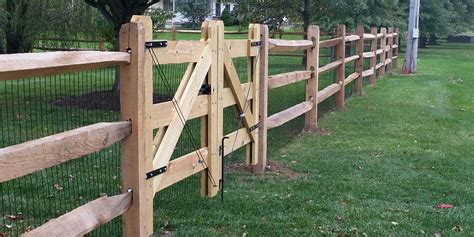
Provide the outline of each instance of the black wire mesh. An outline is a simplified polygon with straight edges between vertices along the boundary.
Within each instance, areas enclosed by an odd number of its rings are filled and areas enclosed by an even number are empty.
[[[0,81],[0,148],[5,147],[99,122],[117,121],[119,117],[119,100],[118,94],[112,91],[115,78],[115,68],[105,68],[103,69],[51,76],[30,78],[12,81]],[[49,220],[55,218],[103,195],[114,195],[120,193],[120,163],[119,144],[79,159],[0,184],[0,234],[7,236],[18,236],[30,229],[40,226]],[[90,236],[112,236],[121,234],[121,222],[119,218],[92,232]]]

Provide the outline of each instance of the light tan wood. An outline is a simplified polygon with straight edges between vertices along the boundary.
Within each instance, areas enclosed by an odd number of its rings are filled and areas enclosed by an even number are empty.
[[[345,86],[346,85],[359,78],[360,76],[361,75],[357,72],[355,72],[353,73],[347,77],[344,81]]]
[[[226,46],[228,47],[230,54],[232,58],[241,57],[247,57],[249,56],[254,57],[258,55],[260,48],[258,47],[251,47],[249,46],[252,41],[240,39],[241,40],[225,40]]]
[[[153,159],[153,169],[157,169],[167,165],[169,162],[184,126],[184,125],[181,119],[188,120],[192,109],[192,105],[196,102],[199,90],[205,79],[210,68],[212,59],[209,46],[206,46],[203,51],[203,54],[197,64],[185,89],[181,98],[178,102],[178,106],[181,110],[181,116],[177,113],[174,114],[172,118],[169,126]],[[153,192],[156,193],[161,182],[162,176],[153,177]]]
[[[209,121],[208,116],[203,116],[200,120],[200,135],[201,147],[208,147],[208,125]],[[200,172],[200,193],[201,197],[207,197],[208,183],[209,178],[207,174],[207,170],[204,170]],[[207,43],[208,37],[208,29],[209,23],[208,21],[204,21],[201,26],[201,41],[206,41]],[[208,79],[209,78],[205,79],[205,83],[208,83]],[[209,107],[205,111],[209,111]],[[209,155],[205,158],[209,159]],[[208,98],[207,103],[209,100]]]
[[[268,87],[269,89],[273,89],[284,86],[288,85],[301,81],[305,80],[310,79],[312,75],[312,71],[297,71],[293,72],[285,73],[269,76],[268,79]]]
[[[0,55],[0,81],[5,80],[13,80],[37,76],[53,75],[78,71],[90,70],[128,63],[130,62],[130,55],[125,52],[109,52],[87,51],[82,51],[80,52],[57,52],[35,53],[10,54],[6,55]]]
[[[398,61],[399,49],[400,37],[399,39],[400,32],[399,34],[400,29],[398,28],[396,28],[394,33],[393,48],[394,48],[393,57],[392,57],[394,61],[393,62],[393,66],[394,68],[398,68]]]
[[[356,33],[359,37],[359,39],[356,43],[356,54],[358,57],[357,61],[355,63],[355,71],[357,74],[357,78],[355,78],[355,84],[354,88],[355,94],[359,96],[362,95],[363,81],[362,72],[363,74],[364,66],[364,56],[363,58],[365,44],[364,43],[364,26],[361,25],[356,28]],[[349,83],[346,79],[345,84]]]
[[[165,127],[169,125],[173,116],[176,112],[175,108],[171,101],[153,105],[152,114],[152,128],[156,129],[157,128]],[[205,116],[209,114],[209,95],[199,95],[193,105],[191,112],[189,116],[189,120]],[[236,101],[230,88],[225,88],[222,93],[223,103],[223,107],[226,108],[231,106],[236,105]],[[242,90],[246,91],[250,90],[254,90],[253,86],[249,83],[244,83],[246,84],[242,84]],[[253,99],[253,95],[249,95],[249,100]],[[252,88],[248,87],[252,86]]]
[[[382,49],[378,49],[375,51],[377,55],[379,55],[383,54],[384,50]]]
[[[157,56],[160,64],[175,64],[186,63],[197,62],[202,54],[202,52],[207,43],[200,41],[183,41],[168,41],[168,46],[163,48],[154,48],[152,49]]]
[[[228,137],[230,138],[224,141],[224,155],[227,155],[236,150],[252,142],[247,129],[243,128],[231,133],[225,136]]]
[[[238,108],[240,113],[245,114],[243,121],[245,126],[249,129],[256,124],[254,116],[250,108],[252,106],[246,106],[245,103],[246,93],[242,89],[240,85],[240,80],[234,65],[230,57],[228,50],[224,50],[225,77],[227,81],[228,81],[234,95],[237,100],[237,104],[236,104]],[[252,140],[256,139],[257,134],[255,130],[251,132],[251,136]]]
[[[362,77],[366,77],[370,76],[374,74],[374,68],[369,69],[364,71],[363,70]]]
[[[386,70],[389,74],[391,72],[393,67],[392,63],[393,51],[393,39],[394,41],[393,34],[393,28],[391,27],[389,28],[388,29],[388,33],[387,35],[388,41],[386,49],[387,52],[386,57],[387,59],[385,63],[386,65]]]
[[[115,143],[120,141],[126,137],[131,133],[131,126],[130,122],[118,122],[114,123],[100,123],[80,128],[35,140],[12,146],[0,149],[0,183],[64,163],[101,150],[110,146]]]
[[[349,57],[348,57],[344,59],[345,64],[349,63],[356,60],[360,58],[360,56],[358,55],[354,55]]]
[[[377,55],[378,39],[376,38],[371,41],[371,51],[374,53],[374,57],[371,57],[370,60],[370,68],[372,68],[375,70],[377,70],[375,69],[377,62]],[[371,74],[369,80],[369,82],[371,86],[375,86],[376,84],[377,79],[377,75],[376,71],[374,71],[375,72]],[[376,27],[372,27],[371,30],[371,34],[376,35],[378,31]]]
[[[373,34],[369,34],[365,33],[364,35],[364,39],[367,40],[371,40],[376,39],[376,36]]]
[[[101,197],[57,218],[51,220],[39,227],[23,234],[24,237],[50,237],[73,236],[83,236],[104,224],[121,215],[128,209],[132,202],[132,192],[110,197]]]
[[[381,32],[383,35],[383,37],[381,39],[380,47],[382,51],[382,52],[380,55],[380,60],[383,65],[383,66],[379,68],[379,76],[383,77],[386,73],[386,62],[385,62],[387,55],[387,47],[386,49],[387,43],[387,37],[386,39],[387,29],[385,28],[381,28]]]
[[[345,43],[342,43],[336,47],[336,58],[342,62],[340,66],[336,69],[336,77],[335,82],[341,84],[341,90],[337,93],[336,98],[336,106],[339,111],[343,111],[345,107],[345,86],[344,82],[345,76],[345,61],[344,59],[346,54],[346,50]],[[344,25],[339,25],[336,30],[336,36],[344,39],[346,35],[346,26]]]
[[[384,37],[384,33],[377,33],[376,36],[377,39],[380,39]]]
[[[253,98],[251,101],[251,110],[254,117],[254,124],[258,124],[260,120],[259,115],[259,94],[260,68],[260,64],[261,56],[253,57],[248,59],[249,65],[249,79],[248,77],[249,82],[253,82],[255,86],[254,90],[250,92],[253,94]],[[260,129],[256,127],[256,130],[252,131],[255,135],[252,140],[247,147],[250,156],[247,163],[253,166],[258,164],[259,160],[258,156],[259,154],[258,150],[259,148],[259,135]],[[248,36],[249,42],[256,41],[260,41],[261,37],[261,29],[259,24],[250,25],[249,32]],[[249,50],[253,49],[251,48],[249,43]]]
[[[268,40],[269,46],[269,52],[274,53],[287,52],[305,50],[313,47],[313,42],[309,40],[284,40],[274,39],[270,39]]]
[[[365,59],[375,57],[375,52],[364,52],[363,55],[364,60]]]
[[[297,105],[268,117],[267,122],[268,129],[270,129],[278,127],[306,113],[312,109],[313,107],[313,101],[307,101]]]
[[[330,39],[328,40],[320,41],[319,45],[320,49],[323,48],[335,47],[343,42],[343,38],[342,37],[338,37],[336,38]]]
[[[341,61],[335,61],[333,62],[328,64],[324,66],[320,67],[318,72],[319,76],[324,75],[326,73],[339,67],[342,63]]]
[[[320,30],[318,26],[312,25],[308,27],[308,39],[313,40],[314,48],[308,49],[306,53],[307,57],[306,62],[307,63],[306,68],[307,71],[311,72],[310,78],[307,82],[306,86],[306,90],[305,101],[310,101],[313,103],[310,111],[305,114],[305,125],[304,127],[305,131],[313,131],[317,128],[318,110],[318,102],[317,104],[319,72],[318,73],[319,65],[319,45]]]
[[[332,84],[320,91],[319,90],[318,97],[318,103],[321,103],[328,98],[335,94],[341,90],[341,84],[337,83],[333,83],[335,84]]]
[[[269,64],[269,54],[268,47],[269,31],[268,26],[264,25],[260,25],[261,33],[262,46],[259,53],[260,61],[259,68],[260,66],[260,74],[258,79],[259,87],[259,116],[260,120],[259,137],[259,143],[258,164],[251,167],[254,173],[264,173],[267,166],[267,128],[268,106],[268,100],[269,80],[268,76]],[[244,133],[248,136],[247,132]]]
[[[375,70],[377,70],[383,67],[384,65],[384,63],[380,63],[378,64],[377,64],[375,68],[377,69]]]
[[[177,159],[170,161],[168,168],[166,172],[162,174],[163,177],[161,182],[157,189],[159,191],[164,189],[172,185],[204,170],[205,170],[205,164],[209,164],[208,147],[202,148],[198,151],[193,152]]]
[[[125,52],[131,49],[131,64],[120,66],[120,84],[121,88],[120,93],[121,119],[124,121],[132,121],[132,133],[123,142],[121,146],[121,164],[122,190],[125,194],[129,188],[133,190],[133,202],[129,209],[122,215],[123,223],[122,227],[124,236],[150,236],[153,232],[153,195],[150,181],[146,181],[144,175],[152,168],[153,135],[149,118],[151,109],[153,88],[152,65],[151,57],[148,56],[145,47],[145,42],[152,40],[152,23],[150,17],[140,16],[133,16],[130,23],[122,26],[120,34],[120,51]]]
[[[360,40],[361,37],[358,35],[350,35],[345,37],[345,42],[351,42]]]

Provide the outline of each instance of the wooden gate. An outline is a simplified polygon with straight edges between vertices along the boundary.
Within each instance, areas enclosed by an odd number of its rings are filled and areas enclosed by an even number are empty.
[[[260,25],[250,25],[248,39],[238,40],[224,40],[224,26],[222,21],[212,21],[203,23],[201,41],[153,41],[151,22],[149,18],[136,16],[131,23],[123,26],[121,37],[121,50],[131,52],[131,64],[121,66],[121,103],[122,119],[132,121],[132,135],[127,138],[122,146],[122,161],[136,161],[122,165],[130,167],[123,176],[130,183],[125,183],[124,189],[132,189],[134,193],[134,200],[130,209],[124,216],[124,236],[149,236],[153,231],[153,197],[159,191],[193,175],[201,172],[201,195],[212,197],[218,193],[220,181],[222,177],[222,157],[243,146],[247,146],[247,163],[257,165],[259,121],[258,87],[259,83]],[[172,100],[153,105],[153,74],[160,76],[165,80],[167,76],[160,68],[163,64],[181,64],[189,63]],[[200,144],[194,144],[194,151],[176,159],[170,160],[181,135],[192,136],[185,128],[186,121],[201,118],[201,129]],[[241,124],[239,130],[224,135],[224,109],[232,106],[236,107]],[[248,76],[238,74],[232,58],[246,57],[248,61]],[[140,75],[136,82],[130,74]],[[243,76],[248,79],[241,83]]]

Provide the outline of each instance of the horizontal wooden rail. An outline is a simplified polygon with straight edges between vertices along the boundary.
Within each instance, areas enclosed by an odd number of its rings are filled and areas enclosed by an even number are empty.
[[[387,58],[385,61],[385,65],[389,64],[393,61],[392,60],[391,58]]]
[[[374,74],[374,68],[369,69],[364,71],[363,70],[362,77],[366,77],[370,76]]]
[[[312,72],[310,71],[297,71],[293,72],[274,75],[268,77],[268,89],[272,89],[284,86],[298,82],[304,80],[311,78]]]
[[[322,41],[321,40],[319,44],[320,48],[325,48],[334,47],[343,42],[343,40],[340,36],[339,38],[336,38]]]
[[[360,74],[356,72],[352,74],[347,77],[344,81],[344,85],[347,85],[353,81],[359,78]]]
[[[385,51],[390,51],[392,49],[390,45],[388,45],[385,47]]]
[[[351,42],[355,41],[360,40],[360,36],[358,35],[350,35],[345,37],[345,42]]]
[[[110,197],[102,197],[86,204],[74,210],[55,219],[49,221],[43,225],[22,235],[25,237],[45,237],[68,236],[83,236],[104,224],[121,215],[127,211],[132,202],[132,192]]]
[[[167,172],[163,174],[163,178],[158,187],[158,191],[166,188],[176,183],[202,171],[206,169],[206,164],[209,164],[208,147],[202,148],[197,152],[193,152],[174,160],[169,163],[168,167]],[[225,156],[251,142],[251,140],[246,127],[225,136],[230,138],[226,139],[224,145],[224,156]]]
[[[358,55],[354,55],[349,57],[348,57],[344,59],[344,60],[346,64],[356,60],[360,58],[360,56]]]
[[[398,48],[398,46],[399,45],[395,44],[391,47],[394,49]]]
[[[383,49],[379,49],[377,50],[376,51],[376,55],[379,55],[383,53],[385,51]]]
[[[241,57],[253,57],[257,56],[261,48],[257,47],[252,47],[250,46],[252,42],[248,40],[236,39],[232,40],[226,40],[225,42],[228,49],[229,49],[230,55],[232,58]]]
[[[364,59],[375,57],[375,53],[373,52],[364,52],[363,54],[363,58],[366,58]]]
[[[365,33],[364,35],[364,39],[368,40],[372,40],[376,38],[377,37],[373,34],[369,34]]]
[[[308,101],[301,103],[290,108],[275,114],[267,118],[267,128],[270,129],[278,127],[308,112],[312,109],[314,104],[313,101]]]
[[[384,35],[384,33],[379,33],[376,35],[377,39],[378,39],[382,38]]]
[[[116,122],[114,123],[100,123],[80,128],[35,140],[12,146],[0,149],[0,182],[4,182],[16,178],[41,170],[102,150],[123,139],[131,133],[131,122]]]
[[[269,51],[270,53],[283,52],[287,52],[305,50],[313,47],[314,46],[312,41],[308,40],[286,40],[270,39],[268,40],[269,44]]]
[[[385,37],[388,38],[393,38],[393,34],[386,34]]]
[[[398,59],[398,56],[393,56],[392,58],[393,60]]]
[[[318,92],[318,104],[322,102],[328,98],[335,94],[341,90],[341,84],[337,83],[335,83],[330,85],[324,89]]]
[[[168,101],[169,102],[158,103],[160,104],[154,104],[152,110],[152,126],[154,129],[167,126],[169,125],[173,116],[175,112],[175,108],[172,102]],[[209,99],[209,95],[199,95],[196,100],[189,116],[189,120],[201,117],[207,115],[209,112],[209,104],[208,106]],[[232,89],[226,88],[223,91],[223,104],[224,108],[226,108],[236,104],[236,102],[231,90]],[[254,88],[249,88],[249,86],[253,86],[253,83],[246,83],[242,85],[242,89],[246,96],[249,89],[251,92]],[[249,93],[249,100],[253,99],[252,93]]]
[[[57,52],[35,53],[26,53],[18,54],[0,55],[0,80],[11,80],[37,76],[41,76],[66,73],[84,70],[89,70],[117,65],[130,62],[130,56],[128,53],[120,52],[112,52],[82,51],[80,52]]]
[[[380,63],[376,65],[376,70],[377,70],[385,65],[382,63]]]
[[[340,66],[343,63],[340,61],[336,61],[334,62],[333,62],[319,68],[319,72],[318,70],[319,75],[323,75],[328,72]]]

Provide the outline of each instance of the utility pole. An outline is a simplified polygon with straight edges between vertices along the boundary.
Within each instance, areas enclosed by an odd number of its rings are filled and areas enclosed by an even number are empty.
[[[406,57],[405,64],[403,69],[403,73],[408,74],[412,73],[416,73],[417,60],[418,54],[419,25],[420,5],[420,0],[410,0],[409,19],[407,48],[406,51]]]

